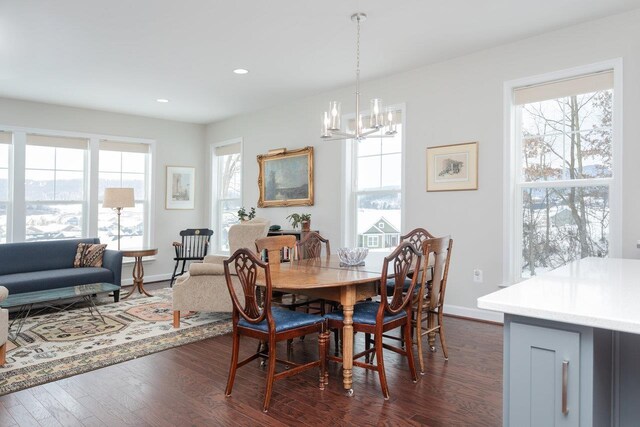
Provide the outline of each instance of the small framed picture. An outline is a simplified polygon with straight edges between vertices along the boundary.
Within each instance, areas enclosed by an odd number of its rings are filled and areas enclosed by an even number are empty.
[[[195,209],[195,167],[167,166],[166,183],[166,209]]]
[[[427,148],[427,191],[443,191],[478,190],[478,142],[471,142],[462,144],[446,145]]]

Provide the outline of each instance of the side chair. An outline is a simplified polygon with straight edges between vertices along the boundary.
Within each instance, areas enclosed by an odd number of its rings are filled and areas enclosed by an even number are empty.
[[[423,228],[416,228],[403,235],[400,236],[400,241],[407,241],[413,246],[416,251],[422,253],[424,241],[435,237],[430,232]],[[389,294],[393,293],[393,289],[395,285],[395,279],[390,279],[387,283],[387,293]],[[410,277],[405,280],[405,282],[402,289],[406,292],[410,286],[411,280]],[[425,258],[423,261],[423,270],[426,270],[429,264],[429,259]],[[418,287],[416,287],[414,292],[418,292]]]
[[[326,344],[328,337],[325,320],[321,317],[301,312],[271,307],[272,287],[269,263],[261,262],[249,249],[238,249],[228,260],[224,261],[224,270],[228,289],[234,306],[232,318],[233,326],[233,343],[231,364],[225,394],[228,398],[231,394],[237,369],[258,358],[268,357],[267,383],[263,405],[263,412],[268,411],[274,381],[279,380],[315,367],[319,367],[319,388],[323,391],[328,381],[325,367],[326,359]],[[319,359],[305,364],[298,364],[291,361],[276,359],[276,348],[277,342],[302,336],[318,332]],[[239,348],[241,335],[268,343],[268,355],[260,351],[239,362]],[[240,300],[232,282],[232,268],[241,284],[245,300]],[[258,278],[263,279],[266,289],[263,305],[258,305]],[[285,363],[290,369],[277,373],[275,372],[276,362]]]
[[[409,289],[405,293],[402,286],[412,267],[419,270],[421,264],[422,254],[418,251],[408,242],[403,242],[388,256],[384,260],[381,278],[381,283],[386,283],[390,264],[393,268],[393,273],[396,280],[392,295],[387,295],[387,286],[380,286],[380,302],[364,302],[355,305],[353,313],[353,333],[360,332],[374,336],[374,349],[368,348],[353,356],[353,365],[378,372],[383,395],[385,399],[389,399],[389,390],[384,366],[383,349],[387,349],[407,357],[410,372],[413,382],[417,382],[417,378],[413,353],[412,349],[411,316],[412,307],[411,302],[413,291],[417,284],[418,274],[413,275]],[[383,334],[397,328],[404,330],[404,348],[395,347],[383,342]],[[325,315],[329,329],[342,329],[344,325],[344,313],[340,310]],[[342,358],[328,355],[327,359],[342,362]],[[366,357],[365,363],[355,360],[362,357]],[[375,353],[375,358],[369,361],[370,354]]]
[[[188,229],[180,231],[181,242],[173,242],[175,253],[174,261],[176,262],[171,279],[170,286],[172,287],[177,276],[182,276],[185,272],[187,261],[202,261],[207,254],[209,246],[210,239],[213,234],[213,230],[206,229]],[[181,272],[177,273],[180,262],[182,262]]]

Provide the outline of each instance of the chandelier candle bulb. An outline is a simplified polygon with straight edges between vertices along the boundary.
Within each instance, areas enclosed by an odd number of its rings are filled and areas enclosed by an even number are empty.
[[[339,131],[341,124],[341,103],[336,101],[331,101],[329,109],[330,113],[330,118],[331,118],[329,130],[332,131]]]
[[[322,121],[322,128],[321,137],[323,138],[327,138],[331,136],[329,129],[330,122],[329,113],[325,111],[323,114]]]
[[[382,105],[382,99],[375,98],[370,100],[371,110],[370,119],[370,123],[369,127],[372,128],[378,129],[384,126],[383,122],[384,122],[383,110]]]

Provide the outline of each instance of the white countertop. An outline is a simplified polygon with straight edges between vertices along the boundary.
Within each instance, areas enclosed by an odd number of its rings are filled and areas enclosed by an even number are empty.
[[[640,334],[640,259],[586,258],[482,297],[477,300],[479,308],[516,315],[550,320],[599,328]]]

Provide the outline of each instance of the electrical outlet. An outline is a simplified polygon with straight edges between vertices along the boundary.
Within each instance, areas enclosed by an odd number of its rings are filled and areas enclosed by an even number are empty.
[[[483,281],[483,271],[479,269],[474,269],[473,274],[473,281],[476,283],[482,283]]]

